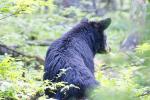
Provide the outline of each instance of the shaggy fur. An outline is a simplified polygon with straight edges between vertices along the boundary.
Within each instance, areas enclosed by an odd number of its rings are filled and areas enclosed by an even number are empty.
[[[49,93],[47,89],[45,92],[47,96],[55,98],[59,100],[67,100],[70,98],[75,98],[77,99],[85,97],[87,89],[95,87],[99,83],[95,80],[94,73],[94,64],[93,59],[96,53],[101,53],[106,52],[106,38],[104,34],[104,30],[108,27],[111,21],[109,18],[98,22],[93,22],[83,21],[78,24],[68,32],[58,39],[51,44],[47,52],[45,62],[45,67],[44,72],[45,70],[44,76],[44,80],[50,80],[53,82],[59,82],[63,81],[68,83],[69,84],[73,84],[81,89],[71,87],[65,94],[58,89],[55,94]],[[59,69],[67,69],[65,73],[60,77],[58,79],[57,75],[62,71]]]

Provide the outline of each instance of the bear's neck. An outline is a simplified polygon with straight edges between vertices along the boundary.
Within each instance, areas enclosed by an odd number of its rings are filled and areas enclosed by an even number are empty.
[[[67,33],[66,35],[69,35],[66,37],[70,38],[74,37],[72,38],[77,38],[83,40],[84,40],[91,50],[91,51],[93,54],[94,57],[96,53],[96,49],[97,45],[96,47],[96,41],[94,40],[96,40],[94,35],[95,33],[94,29],[89,25],[85,23],[81,23],[83,24],[80,24],[76,26],[68,32]]]
[[[95,56],[96,55],[96,41],[95,41],[94,35],[91,35],[91,33],[90,33],[84,36],[83,38],[86,42],[87,43],[93,54]],[[92,33],[93,34],[93,33]]]

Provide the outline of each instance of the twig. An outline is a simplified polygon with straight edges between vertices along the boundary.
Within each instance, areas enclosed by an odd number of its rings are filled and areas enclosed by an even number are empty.
[[[41,65],[42,64],[44,63],[44,59],[38,56],[34,56],[25,54],[23,53],[10,48],[7,46],[3,44],[0,44],[0,53],[3,54],[7,53],[12,55],[13,57],[17,57],[21,55],[22,56],[30,58],[35,58],[37,62],[38,61]]]
[[[9,17],[13,16],[18,13],[18,14],[22,14],[20,12],[22,11],[17,9],[16,12],[13,13],[7,16],[5,16],[1,18],[0,19],[1,20],[5,19]]]
[[[2,18],[0,18],[0,20],[2,20],[12,16],[16,14],[11,14],[7,16],[5,16]]]
[[[140,95],[138,95],[138,97],[143,96],[150,95],[150,90],[148,90],[146,91]]]

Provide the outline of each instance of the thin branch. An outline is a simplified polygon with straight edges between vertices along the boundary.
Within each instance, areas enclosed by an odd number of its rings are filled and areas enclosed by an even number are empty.
[[[150,95],[150,90],[148,90],[146,91],[137,97],[143,96]]]
[[[0,44],[0,53],[3,54],[7,53],[12,55],[14,57],[22,56],[30,58],[35,58],[35,60],[39,62],[41,64],[45,63],[44,62],[44,59],[38,56],[29,55],[22,52],[17,51],[14,49],[10,48],[7,46],[3,44]]]
[[[1,18],[0,19],[1,20],[2,20],[15,15],[17,14],[21,14],[21,11],[23,10],[18,10],[17,8],[16,12],[13,13],[9,15],[5,16]]]
[[[2,18],[0,18],[0,20],[2,20],[15,15],[16,14],[11,14],[7,16],[5,16]]]

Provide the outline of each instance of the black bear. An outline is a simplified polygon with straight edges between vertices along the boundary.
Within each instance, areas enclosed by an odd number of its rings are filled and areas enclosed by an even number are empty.
[[[111,18],[109,18],[99,21],[90,21],[86,20],[82,21],[65,34],[63,36],[52,43],[49,48],[46,55],[44,72],[44,80],[50,80],[53,82],[67,82],[68,84],[72,84],[80,88],[69,88],[69,89],[65,95],[61,90],[62,89],[57,90],[55,94],[49,93],[48,89],[44,93],[50,97],[60,100],[70,100],[70,98],[74,98],[78,100],[86,97],[86,91],[90,88],[97,86],[99,83],[95,80],[94,73],[94,64],[93,59],[96,53],[102,53],[107,52],[108,47],[107,49],[106,37],[104,33],[104,30],[109,26],[111,22]],[[58,74],[60,73],[61,69],[67,69],[63,75],[62,76],[58,78]]]

